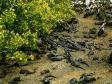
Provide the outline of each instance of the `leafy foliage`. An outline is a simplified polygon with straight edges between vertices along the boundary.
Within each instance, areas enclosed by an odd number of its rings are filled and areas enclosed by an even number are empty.
[[[37,47],[38,41],[38,36],[41,34],[50,34],[55,26],[56,28],[56,23],[65,19],[67,19],[73,17],[75,14],[73,10],[72,9],[71,0],[0,0],[0,52],[6,51],[7,59],[8,61],[11,57],[12,60],[16,60],[18,62],[22,62],[22,61],[26,62],[27,56],[28,58],[27,53],[21,52],[23,51],[17,51],[23,46],[28,47],[32,50],[34,50],[38,49],[38,45]]]
[[[24,63],[28,62],[28,56],[24,53],[21,51],[17,51],[12,54],[11,53],[7,54],[7,60],[14,60],[19,63],[26,64]]]

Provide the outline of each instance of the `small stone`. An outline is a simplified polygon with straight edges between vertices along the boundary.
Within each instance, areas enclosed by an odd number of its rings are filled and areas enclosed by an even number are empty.
[[[50,80],[49,79],[45,79],[41,82],[43,82],[43,84],[50,84]]]
[[[84,47],[86,46],[86,43],[84,42],[78,42],[78,44]]]
[[[23,69],[18,73],[23,74],[25,74],[26,75],[35,73],[35,70],[23,70]]]
[[[79,84],[77,79],[76,78],[72,78],[67,84]]]
[[[94,57],[93,60],[99,60],[99,58],[98,57]]]
[[[50,53],[49,55],[48,53],[48,59],[52,61],[60,61],[64,59],[64,57],[60,55],[54,53]]]
[[[79,80],[79,84],[86,84],[90,83],[97,80],[95,79],[97,78],[93,77],[93,74],[91,73],[86,73],[82,74],[82,75]]]
[[[52,74],[47,74],[47,76],[46,74],[42,80],[41,79],[42,84],[51,84],[51,80],[54,78],[55,78],[57,77],[50,75]]]
[[[99,21],[95,22],[95,25],[101,25],[105,22],[103,21]]]
[[[112,43],[111,44],[110,42],[109,47],[112,47]]]
[[[96,34],[97,33],[97,29],[95,28],[91,28],[93,29],[90,29],[89,33],[92,34]]]
[[[94,51],[89,51],[88,56],[94,55]]]
[[[95,49],[100,51],[102,49],[100,45],[95,45],[94,47]]]
[[[15,78],[8,82],[8,84],[19,84],[17,83],[21,81],[20,77],[15,77]]]
[[[109,63],[112,64],[112,52],[111,52],[109,57],[108,60]]]
[[[83,37],[86,38],[90,38],[89,34],[84,34]]]
[[[98,36],[102,36],[104,34],[104,30],[102,29],[100,29],[98,33]]]
[[[98,32],[98,36],[101,36],[105,34],[105,24],[107,23],[103,23]]]
[[[43,75],[51,72],[47,69],[42,71],[41,70],[41,75]]]

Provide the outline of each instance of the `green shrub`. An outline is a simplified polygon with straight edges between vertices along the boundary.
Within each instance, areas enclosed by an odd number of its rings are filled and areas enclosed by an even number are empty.
[[[24,64],[27,62],[28,62],[28,56],[24,53],[21,51],[17,51],[12,54],[11,53],[7,54],[6,58],[7,56],[7,60],[10,60],[15,61],[21,64],[21,63]]]
[[[18,62],[22,62],[21,59],[24,60],[26,60],[28,55],[25,55],[27,54],[21,51],[17,51],[23,46],[28,47],[32,50],[34,50],[38,49],[38,36],[41,34],[50,34],[56,26],[56,23],[65,19],[68,19],[74,16],[75,14],[73,10],[72,9],[71,0],[0,0],[0,52],[1,52],[5,51],[8,56],[8,59],[12,58]]]

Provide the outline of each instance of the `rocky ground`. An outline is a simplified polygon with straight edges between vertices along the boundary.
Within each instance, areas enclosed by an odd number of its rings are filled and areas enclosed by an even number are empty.
[[[55,31],[49,38],[45,39],[44,40],[48,43],[49,47],[47,49],[47,53],[40,59],[27,66],[17,67],[13,67],[6,69],[1,69],[0,74],[0,84],[112,84],[112,64],[111,66],[112,61],[112,57],[110,58],[110,62],[109,60],[110,54],[112,51],[112,28],[110,27],[106,27],[105,32],[105,33],[100,36],[98,36],[99,28],[101,25],[100,26],[93,24],[97,21],[91,17],[87,18],[83,18],[81,14],[77,16],[78,20],[78,24],[76,20],[71,22],[69,21],[66,25],[66,23],[63,24],[64,26],[62,30]],[[8,73],[6,76],[5,73]]]

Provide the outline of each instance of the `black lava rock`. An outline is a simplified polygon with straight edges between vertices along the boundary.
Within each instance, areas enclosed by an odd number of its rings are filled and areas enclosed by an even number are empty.
[[[82,63],[78,60],[74,59],[71,55],[70,52],[66,51],[65,54],[66,57],[65,57],[67,61],[67,63],[70,63],[72,67],[73,66],[84,70],[81,66],[81,64],[84,64]]]
[[[21,81],[20,77],[17,77],[8,82],[8,84],[17,84]]]
[[[51,80],[54,78],[55,78],[57,77],[50,75],[52,74],[48,74],[45,76],[44,77],[41,81],[43,84],[51,84]]]
[[[50,70],[46,69],[47,70],[44,70],[40,72],[42,76],[43,75],[51,72],[50,71]]]
[[[88,56],[91,56],[95,54],[94,51],[90,50],[92,51],[89,51]]]
[[[99,21],[95,22],[95,25],[101,25],[105,22],[103,21]]]
[[[109,57],[108,60],[109,63],[112,64],[112,52],[111,52]]]
[[[22,74],[26,75],[35,73],[35,69],[34,71],[24,70],[22,69],[20,72],[20,74]]]
[[[48,59],[52,61],[60,61],[64,59],[64,57],[60,55],[54,53],[50,53],[48,56]]]
[[[95,28],[91,28],[93,29],[90,29],[89,33],[92,34],[97,34],[97,29]]]
[[[110,42],[109,47],[112,47],[112,43],[111,44]]]
[[[79,84],[77,79],[76,78],[72,78],[67,84]]]
[[[59,38],[61,44],[60,45],[65,48],[68,49],[72,50],[83,51],[84,50],[81,45],[80,45],[76,42],[75,42],[69,38],[65,38],[61,37],[63,38]]]
[[[79,84],[88,84],[94,81],[96,81],[96,79],[97,78],[93,77],[92,73],[86,73],[82,74],[82,75],[79,80]]]
[[[77,42],[78,44],[84,47],[86,46],[86,42]]]
[[[98,32],[98,36],[102,36],[105,32],[104,29],[101,28]]]
[[[50,80],[46,78],[46,79],[43,80],[43,84],[50,84]]]
[[[67,21],[68,25],[69,24],[73,23],[76,24],[79,22],[78,19],[77,19],[74,17]]]

